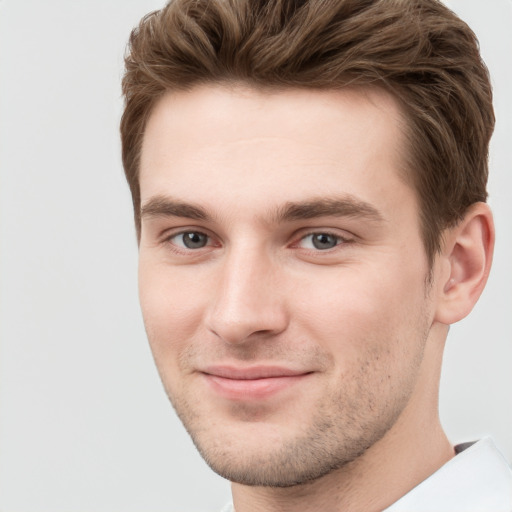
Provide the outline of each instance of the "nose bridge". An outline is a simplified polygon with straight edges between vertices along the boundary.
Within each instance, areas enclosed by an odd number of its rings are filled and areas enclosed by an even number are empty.
[[[216,289],[213,294],[213,298],[208,321],[210,330],[225,341],[231,343],[238,343],[243,342],[256,333],[269,335],[278,333],[284,329],[287,323],[284,300],[278,285],[277,276],[279,272],[276,262],[270,257],[265,248],[247,241],[229,248],[222,262]]]

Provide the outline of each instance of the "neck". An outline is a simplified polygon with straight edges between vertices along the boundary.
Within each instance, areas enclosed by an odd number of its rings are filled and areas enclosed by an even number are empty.
[[[236,512],[312,512],[320,510],[362,512],[374,512],[381,511],[392,504],[448,461],[455,453],[439,425],[428,437],[412,439],[383,439],[370,448],[366,453],[355,461],[317,480],[289,488],[250,487],[238,484],[232,484],[233,498]]]
[[[362,512],[378,512],[388,507],[433,473],[454,456],[454,451],[441,426],[438,415],[438,375],[433,375],[432,367],[424,369],[409,403],[393,427],[377,442],[355,461],[316,480],[288,488],[253,487],[232,483],[233,500],[236,512],[316,512],[320,510]],[[443,346],[427,346],[426,351],[439,351]],[[427,361],[438,354],[425,354]]]

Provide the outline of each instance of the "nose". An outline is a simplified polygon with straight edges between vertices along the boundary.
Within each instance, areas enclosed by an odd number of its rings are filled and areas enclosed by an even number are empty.
[[[207,328],[226,343],[233,344],[239,344],[258,338],[268,338],[283,332],[288,324],[288,316],[286,308],[286,299],[282,285],[282,277],[277,263],[273,263],[270,258],[261,251],[251,250],[247,248],[238,250],[234,249],[219,262],[218,277],[216,281],[216,289],[212,291],[213,298],[206,316]]]

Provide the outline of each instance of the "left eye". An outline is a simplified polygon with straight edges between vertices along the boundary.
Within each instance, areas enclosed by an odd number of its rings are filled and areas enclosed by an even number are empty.
[[[174,244],[182,248],[189,249],[199,249],[204,247],[208,245],[209,241],[209,237],[205,234],[200,232],[194,231],[186,231],[173,236],[171,240]]]
[[[341,237],[328,233],[313,233],[308,235],[301,239],[300,244],[303,248],[309,249],[324,250],[332,249],[338,245],[343,241]]]

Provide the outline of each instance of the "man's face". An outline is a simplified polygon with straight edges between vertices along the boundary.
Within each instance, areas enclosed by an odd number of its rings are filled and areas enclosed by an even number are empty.
[[[265,93],[239,87],[206,86],[162,97],[148,122],[141,158],[142,231],[140,246],[140,298],[148,337],[166,391],[196,445],[212,468],[228,479],[252,485],[288,486],[320,477],[358,457],[390,431],[407,428],[406,412],[423,396],[424,349],[434,315],[427,287],[428,264],[420,234],[418,207],[414,192],[399,176],[402,148],[399,110],[392,99],[380,91],[295,91]]]

